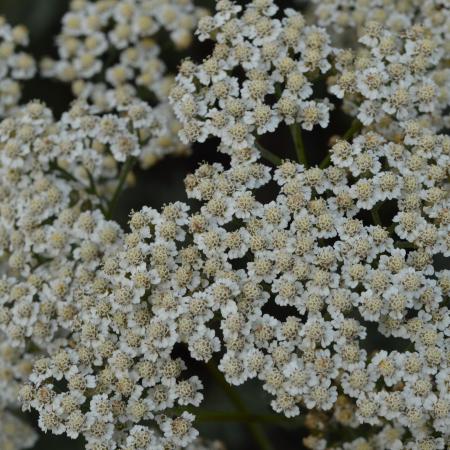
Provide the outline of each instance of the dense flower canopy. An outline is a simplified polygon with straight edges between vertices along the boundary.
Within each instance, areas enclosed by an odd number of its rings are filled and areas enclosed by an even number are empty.
[[[450,438],[450,271],[436,263],[450,256],[450,138],[446,133],[450,98],[449,37],[450,12],[443,1],[408,2],[352,1],[311,2],[306,12],[293,7],[282,10],[271,0],[253,0],[244,6],[227,0],[218,0],[214,16],[189,1],[104,0],[97,2],[74,0],[57,41],[59,60],[42,60],[41,74],[71,83],[76,100],[59,119],[39,100],[20,106],[20,80],[34,76],[34,60],[15,47],[28,43],[25,30],[0,23],[0,57],[7,61],[5,72],[0,69],[0,89],[10,92],[0,102],[0,300],[0,449],[32,448],[36,437],[10,410],[37,411],[40,430],[74,439],[82,436],[87,450],[223,449],[222,443],[203,440],[194,424],[206,393],[201,375],[190,367],[208,366],[231,387],[255,378],[269,397],[272,411],[288,420],[304,416],[309,435],[302,442],[307,449],[444,450]],[[144,169],[167,154],[179,153],[212,137],[218,139],[217,150],[227,155],[227,163],[205,162],[185,178],[186,200],[130,212],[127,229],[114,220],[114,209],[136,163]],[[318,165],[309,165],[311,151],[302,142],[302,130],[328,129],[338,108],[354,121],[345,136],[331,136],[325,159]],[[211,51],[200,63],[185,58],[176,76],[167,72],[164,62],[164,38],[180,50],[190,46],[194,31],[200,41],[209,41]],[[261,136],[291,131],[297,160],[280,157],[276,148],[263,147]],[[326,430],[351,431],[348,443]],[[348,46],[345,33],[355,38]]]

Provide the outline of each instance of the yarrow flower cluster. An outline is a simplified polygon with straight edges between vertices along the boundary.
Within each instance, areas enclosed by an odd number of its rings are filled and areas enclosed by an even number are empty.
[[[187,194],[204,204],[191,214],[183,203],[168,204],[160,213],[147,207],[130,217],[131,232],[123,237],[123,251],[104,256],[95,277],[78,291],[73,319],[64,324],[71,336],[52,353],[37,361],[30,382],[21,392],[25,404],[40,410],[42,426],[57,433],[77,434],[83,428],[91,449],[129,424],[122,441],[129,442],[137,428],[147,435],[152,449],[166,440],[184,446],[197,435],[191,428],[192,417],[187,412],[177,418],[183,425],[176,428],[161,413],[181,405],[198,405],[202,399],[200,379],[180,377],[186,364],[172,355],[176,344],[185,344],[192,358],[207,362],[218,352],[222,354],[219,366],[229,384],[238,385],[253,377],[262,381],[264,389],[273,396],[272,407],[289,418],[300,414],[300,408],[328,411],[341,399],[353,419],[336,416],[331,419],[354,428],[363,422],[375,426],[393,422],[401,435],[411,433],[418,442],[434,434],[446,436],[449,423],[448,369],[450,316],[444,300],[450,290],[450,271],[433,271],[432,256],[440,253],[449,256],[449,212],[442,185],[447,172],[431,162],[413,170],[398,159],[410,160],[422,152],[420,145],[396,145],[396,156],[392,157],[392,146],[380,136],[369,132],[355,139],[352,144],[341,140],[332,150],[332,161],[340,148],[346,147],[350,156],[372,156],[372,164],[361,173],[357,163],[349,167],[343,159],[325,170],[304,167],[287,160],[272,175],[266,166],[246,161],[252,152],[240,151],[228,171],[219,165],[204,164],[186,180]],[[357,215],[389,197],[398,205],[394,232],[401,240],[395,241],[381,224],[367,225]],[[366,352],[367,323],[374,322],[380,335],[401,338],[409,350]],[[436,141],[434,157],[448,166],[450,141],[447,137],[423,133]],[[281,189],[273,201],[262,203],[255,198],[256,191],[273,179]],[[159,426],[164,441],[139,422],[153,418]],[[69,396],[75,403],[76,429],[70,412],[58,406]],[[62,393],[54,389],[61,377],[68,387]],[[95,407],[99,400],[108,412],[99,417]],[[380,160],[386,160],[389,169],[381,170]],[[431,167],[437,168],[434,177],[427,176]],[[46,392],[46,401],[38,400],[41,392]],[[88,401],[89,413],[81,413]],[[85,398],[90,388],[96,395]],[[437,445],[443,438],[434,438]]]
[[[448,38],[450,28],[448,27],[449,13],[445,0],[402,0],[398,2],[389,2],[381,0],[327,0],[323,1],[313,0],[310,8],[320,25],[328,28],[338,36],[353,31],[360,32],[368,21],[374,21],[385,24],[389,29],[397,31],[405,30],[417,23],[423,23],[432,34],[442,34],[443,38]],[[447,46],[448,40],[441,42]]]
[[[194,424],[199,417],[209,419],[201,406],[208,392],[201,367],[208,368],[225,389],[262,448],[272,448],[257,423],[259,415],[248,410],[233,388],[254,379],[272,411],[265,419],[302,423],[304,447],[314,450],[444,450],[450,439],[450,270],[443,267],[450,255],[450,137],[446,134],[449,80],[447,30],[432,14],[444,9],[439,1],[426,1],[412,13],[388,4],[404,21],[369,13],[364,27],[354,8],[361,2],[336,2],[336,11],[350,10],[354,19],[337,23],[345,29],[356,28],[359,40],[354,49],[342,48],[341,29],[325,19],[326,2],[312,16],[290,8],[282,10],[271,0],[254,0],[243,6],[228,0],[217,1],[215,15],[207,16],[188,1],[110,0],[94,2],[76,0],[63,19],[63,31],[58,40],[60,61],[42,63],[45,74],[71,82],[77,98],[58,120],[44,103],[36,101],[9,109],[0,127],[0,448],[16,449],[33,447],[37,436],[10,411],[17,407],[37,413],[40,430],[72,439],[82,438],[86,450],[223,450],[223,443],[203,440]],[[130,213],[127,229],[120,226],[114,211],[122,190],[131,182],[134,164],[146,167],[150,155],[160,155],[160,143],[178,140],[187,144],[218,138],[217,151],[227,154],[228,163],[205,162],[185,178],[186,202],[176,201],[157,209],[147,206]],[[156,38],[168,31],[177,48],[186,46],[198,18],[197,38],[213,42],[211,53],[200,63],[185,59],[170,91]],[[311,150],[303,144],[302,129],[326,128],[338,109],[354,119],[347,133],[331,136],[326,156],[319,165],[310,166]],[[260,136],[287,126],[292,134],[297,160],[283,158],[261,145]],[[156,103],[142,95],[141,87],[157,95]],[[169,103],[181,125],[175,125]]]
[[[28,33],[25,27],[19,25],[14,27],[8,24],[4,17],[0,16],[0,118],[4,117],[16,106],[20,99],[21,95],[21,80],[25,80],[30,78],[35,74],[36,70],[34,59],[29,54],[24,52],[23,48],[27,46],[29,41]]]
[[[198,33],[200,41],[214,36],[215,46],[211,55],[198,65],[188,60],[181,65],[176,87],[170,92],[176,115],[185,126],[180,134],[182,140],[188,143],[194,141],[202,142],[210,135],[219,137],[224,145],[235,148],[244,148],[254,144],[254,135],[275,131],[280,123],[292,124],[298,122],[305,130],[311,130],[316,124],[326,128],[329,122],[329,113],[331,106],[326,99],[313,99],[312,81],[330,68],[329,58],[332,51],[326,31],[314,25],[308,26],[301,14],[292,9],[286,9],[281,19],[275,18],[278,8],[274,3],[269,1],[249,2],[244,10],[229,0],[217,1],[217,14],[213,17],[204,17],[199,22]]]
[[[121,116],[91,114],[87,105],[78,102],[56,123],[50,111],[41,103],[33,102],[0,123],[0,256],[2,260],[2,275],[0,279],[0,320],[2,360],[0,404],[8,407],[17,403],[18,385],[28,378],[36,351],[52,344],[60,323],[73,313],[70,298],[78,282],[83,283],[95,266],[96,259],[105,251],[115,251],[114,243],[120,237],[121,229],[115,222],[107,221],[100,210],[107,214],[109,201],[117,184],[117,162],[136,157],[147,140],[157,133],[158,127],[150,106],[136,102]]]
[[[355,116],[365,125],[381,123],[397,132],[399,122],[415,119],[424,115],[425,125],[438,130],[449,124],[445,112],[450,103],[448,88],[450,81],[450,69],[444,65],[447,58],[445,48],[440,44],[442,37],[431,34],[421,25],[415,25],[406,31],[396,33],[382,27],[378,22],[373,21],[368,23],[359,42],[364,46],[353,55],[349,50],[337,51],[337,76],[329,79],[331,93],[344,100],[344,110],[350,114]]]
[[[117,163],[138,157],[147,140],[157,133],[158,126],[152,110],[148,105],[135,101],[122,116],[90,114],[87,104],[77,103],[55,123],[49,109],[39,102],[30,103],[15,116],[5,119],[0,123],[1,173],[0,187],[2,194],[0,229],[1,252],[7,256],[9,267],[18,274],[27,276],[33,264],[41,258],[64,257],[73,250],[72,239],[83,238],[79,231],[72,231],[80,237],[69,237],[60,226],[72,228],[80,212],[96,207],[107,210],[106,202],[117,182]],[[84,229],[89,235],[94,229],[96,220],[91,224],[89,220]],[[63,213],[62,223],[56,226],[54,222],[60,219]],[[105,245],[113,238],[105,236]]]
[[[190,149],[177,139],[178,124],[168,106],[167,98],[174,76],[168,72],[161,49],[161,44],[171,42],[176,50],[184,50],[191,44],[193,30],[199,18],[206,13],[204,9],[197,7],[189,0],[173,0],[169,1],[153,0],[104,0],[100,1],[82,0],[71,1],[71,10],[63,16],[61,33],[57,38],[59,60],[45,58],[41,63],[43,75],[71,83],[75,97],[89,100],[100,111],[113,111],[122,107],[137,97],[150,101],[156,108],[160,121],[165,123],[167,131],[154,140],[141,155],[141,165],[148,168],[161,158],[169,154],[186,154]]]
[[[185,49],[191,44],[191,31],[195,28],[198,17],[206,13],[202,9],[196,8],[190,0],[173,0],[169,1],[151,0],[104,0],[96,2],[88,0],[76,0],[71,3],[71,9],[62,19],[63,27],[57,41],[60,60],[56,61],[49,58],[43,60],[42,65],[45,73],[71,83],[75,93],[84,97],[93,96],[94,100],[102,102],[97,88],[116,87],[125,87],[135,90],[139,85],[163,98],[166,91],[165,85],[167,76],[158,39],[158,33],[166,33],[177,49]],[[111,107],[114,95],[110,94],[112,98],[105,98],[103,108]],[[102,85],[91,81],[95,75],[102,75]],[[103,56],[108,56],[110,60],[105,62]]]

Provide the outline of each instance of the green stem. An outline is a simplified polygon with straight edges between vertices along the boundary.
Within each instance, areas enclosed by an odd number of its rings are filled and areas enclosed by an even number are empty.
[[[387,229],[390,235],[393,235],[395,232],[395,228],[397,224],[396,223],[392,223],[388,228],[387,226]]]
[[[415,244],[407,241],[397,241],[393,244],[397,247],[405,249],[409,249],[416,250],[417,248]]]
[[[250,415],[245,404],[234,387],[228,384],[223,375],[214,364],[211,360],[207,365],[207,367],[215,381],[219,384],[238,412],[244,415]],[[247,426],[254,439],[258,444],[261,450],[273,450],[271,443],[265,435],[263,429],[259,423],[249,422],[248,421]]]
[[[211,411],[193,407],[181,407],[169,410],[165,413],[174,414],[180,414],[185,411],[187,411],[195,415],[197,420],[201,422],[232,422],[255,423],[263,423],[279,425],[285,425],[291,421],[283,416],[272,414],[260,414],[246,413],[238,411]]]
[[[360,131],[362,127],[362,124],[358,119],[354,119],[350,127],[345,133],[342,137],[343,140],[350,140],[354,135]],[[329,152],[328,153],[320,163],[319,166],[322,169],[324,169],[329,166],[329,165],[331,161],[331,156]]]
[[[260,152],[262,157],[273,164],[277,166],[281,164],[282,160],[276,155],[271,152],[262,146],[262,145],[255,141],[255,145],[256,147]]]
[[[329,165],[331,161],[331,156],[329,152],[327,154],[319,164],[319,168],[324,169],[329,166]]]
[[[302,164],[306,167],[308,167],[307,157],[302,137],[302,134],[300,124],[296,123],[292,123],[289,127],[296,151],[297,161]],[[275,86],[275,92],[278,99],[281,98],[282,93],[280,85],[277,83]]]
[[[102,204],[103,199],[98,193],[98,192],[95,181],[90,171],[86,168],[85,169],[86,171],[88,176],[90,187],[90,193],[99,199],[99,207],[101,211],[106,216],[106,212]]]
[[[96,186],[95,181],[90,171],[86,168],[85,169],[89,179],[90,189],[91,193],[99,198],[98,192]]]
[[[302,164],[306,167],[308,167],[307,157],[302,137],[302,134],[300,124],[296,123],[292,123],[289,127],[296,151],[297,161]],[[277,98],[280,99],[282,95],[281,87],[279,83],[275,83],[275,93]]]
[[[56,161],[50,164],[50,168],[59,172],[63,175],[64,178],[68,179],[77,183],[81,183],[80,182],[78,179],[63,168],[59,166],[57,162]]]
[[[108,220],[111,218],[117,204],[118,199],[121,193],[126,180],[127,176],[135,164],[138,158],[133,157],[129,157],[126,161],[122,167],[120,174],[118,183],[115,190],[107,209],[105,216]]]
[[[101,203],[102,200],[98,194],[93,176],[87,168],[85,168],[88,176],[90,186],[87,192],[91,194],[96,196],[99,200],[99,206],[101,211],[105,214],[104,208]],[[56,161],[50,164],[50,168],[60,173],[65,179],[70,180],[77,183],[82,183],[78,179],[66,170],[58,165]]]
[[[374,205],[374,206],[371,211],[372,220],[374,225],[383,226],[381,220],[379,213],[379,208],[380,208],[382,204],[377,204],[379,205]]]
[[[350,127],[347,131],[343,136],[343,137],[344,140],[348,140],[352,138],[356,133],[360,131],[362,127],[362,123],[357,119],[354,119]]]
[[[47,263],[48,262],[52,261],[52,258],[47,258],[42,256],[38,254],[35,254],[34,257],[36,258],[37,262],[38,263],[34,265],[33,269],[37,269],[40,266]]]
[[[302,164],[306,167],[308,167],[308,163],[305,149],[302,137],[301,126],[297,123],[293,123],[289,127],[294,144],[296,152],[297,157],[297,161]]]

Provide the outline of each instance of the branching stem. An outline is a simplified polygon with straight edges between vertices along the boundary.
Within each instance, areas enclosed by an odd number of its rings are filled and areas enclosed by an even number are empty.
[[[214,364],[211,360],[207,365],[209,371],[213,378],[220,386],[240,415],[243,416],[250,417],[251,415],[247,409],[245,404],[237,391],[234,387],[227,383],[223,375]],[[260,424],[252,421],[246,421],[248,429],[261,450],[274,450],[270,442],[266,436]]]
[[[230,422],[253,423],[263,423],[283,426],[284,425],[292,425],[297,422],[280,415],[274,414],[262,414],[246,413],[238,411],[214,411],[193,407],[181,407],[172,409],[167,412],[175,414],[180,414],[185,411],[187,411],[195,415],[197,420],[201,422]]]
[[[381,220],[379,213],[379,208],[381,207],[382,203],[378,204],[376,204],[371,210],[371,214],[373,223],[374,225],[383,226]]]
[[[296,152],[297,157],[297,161],[302,164],[306,167],[308,167],[307,157],[303,141],[301,129],[300,124],[296,123],[290,125],[290,130],[291,134],[294,144]]]
[[[119,180],[113,195],[109,203],[105,216],[108,220],[111,218],[117,205],[118,199],[122,191],[127,177],[137,160],[137,158],[130,156],[126,161],[122,167],[119,178]]]
[[[276,155],[265,148],[260,144],[258,142],[254,142],[257,148],[260,152],[262,157],[273,164],[277,166],[281,164],[282,160]]]

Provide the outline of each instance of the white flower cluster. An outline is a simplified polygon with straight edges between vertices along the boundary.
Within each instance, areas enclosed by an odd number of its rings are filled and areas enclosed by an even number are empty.
[[[424,125],[438,130],[450,123],[445,113],[450,104],[450,69],[445,65],[449,54],[438,35],[430,34],[422,25],[414,25],[403,33],[396,33],[383,28],[378,22],[368,22],[359,41],[363,45],[354,54],[348,49],[336,51],[336,77],[329,77],[330,91],[339,98],[344,98],[344,110],[361,121],[365,125],[382,122],[385,128],[391,128],[394,133],[398,132],[399,123],[423,115]]]
[[[35,74],[36,70],[34,59],[28,54],[20,49],[28,45],[29,39],[27,30],[22,26],[17,26],[13,27],[8,24],[4,17],[0,16],[0,118],[6,116],[17,104],[21,96],[21,90],[20,81],[31,78]]]
[[[399,31],[406,29],[417,23],[422,23],[434,34],[442,34],[447,38],[444,42],[448,43],[450,28],[449,23],[450,17],[447,0],[401,0],[394,2],[386,0],[312,0],[311,12],[320,25],[328,28],[342,37],[351,30],[361,31],[367,21],[375,21],[385,24],[388,29]]]
[[[135,100],[121,116],[92,114],[86,104],[78,102],[55,123],[50,112],[42,103],[33,102],[16,114],[0,123],[0,174],[2,198],[0,209],[1,256],[4,261],[0,283],[1,304],[0,321],[3,342],[1,382],[7,388],[1,391],[0,398],[5,406],[15,405],[19,384],[27,380],[40,386],[31,405],[41,410],[39,426],[56,434],[65,431],[72,439],[81,432],[88,439],[88,449],[115,448],[118,439],[111,424],[96,419],[97,408],[105,407],[103,395],[99,394],[90,400],[93,410],[84,420],[77,406],[85,402],[84,391],[93,388],[93,376],[81,369],[83,364],[95,364],[99,357],[89,341],[96,326],[80,313],[80,306],[88,301],[87,290],[94,289],[94,293],[103,292],[105,280],[98,281],[98,272],[104,261],[117,257],[126,243],[119,225],[104,218],[109,216],[108,205],[112,196],[111,187],[116,187],[117,161],[129,161],[137,158],[142,147],[158,129],[151,108]],[[189,427],[194,416],[184,413],[175,420],[161,416],[157,418],[166,440],[185,447],[198,433]],[[143,448],[141,443],[148,441],[149,448],[157,449],[161,439],[145,427],[136,425],[126,437],[128,448]],[[64,377],[71,380],[67,385],[76,391],[70,396],[61,395],[54,399],[48,386],[40,383],[54,376],[60,381]],[[181,405],[188,404],[192,390],[197,405],[201,398],[194,391],[202,386],[198,378],[193,377],[180,385]],[[181,360],[166,364],[160,396],[172,385],[168,376],[184,369]],[[119,288],[118,296],[126,303],[134,285],[129,281]],[[48,400],[56,401],[58,416],[64,416],[66,424],[55,423],[54,411],[49,408]],[[126,410],[120,412],[121,404],[118,397],[110,406],[120,413],[119,423],[124,421]],[[135,405],[136,422],[150,418],[150,413],[139,413],[140,405]],[[114,341],[103,342],[105,355],[114,349]],[[115,317],[119,326],[126,316],[121,309]],[[55,366],[50,364],[49,354],[54,354],[59,372],[54,372]],[[129,394],[125,385],[130,379],[123,381],[124,397]],[[67,346],[77,346],[69,352],[62,350]],[[136,393],[129,400],[130,404],[140,396]],[[111,445],[104,447],[103,442],[111,438]],[[70,335],[76,330],[81,332],[81,336]],[[105,381],[111,393],[111,381]],[[105,415],[112,420],[112,410]],[[107,317],[115,311],[104,311]],[[29,391],[26,384],[22,396]],[[145,284],[145,273],[141,282]]]
[[[387,142],[375,133],[362,134],[351,143],[340,141],[332,148],[332,166],[322,171],[286,161],[272,175],[266,166],[246,161],[254,153],[240,150],[228,170],[217,164],[205,164],[185,180],[189,196],[202,201],[200,209],[190,214],[183,203],[168,204],[160,213],[147,207],[131,216],[131,232],[123,237],[123,249],[104,256],[93,278],[79,287],[73,317],[62,325],[69,337],[36,363],[30,381],[21,394],[25,404],[40,410],[42,428],[75,436],[81,431],[89,442],[88,448],[156,448],[164,442],[184,447],[197,435],[190,425],[194,417],[186,412],[172,420],[163,412],[179,406],[200,404],[202,383],[197,377],[181,378],[185,363],[172,355],[178,344],[185,344],[192,358],[208,362],[216,352],[222,352],[219,368],[229,383],[238,385],[256,377],[273,397],[272,408],[290,418],[299,414],[301,408],[329,411],[341,393],[354,401],[350,408],[353,428],[365,422],[376,428],[388,423],[412,435],[409,446],[426,438],[439,442],[448,437],[450,421],[449,366],[450,315],[446,305],[450,288],[450,271],[434,271],[431,258],[436,254],[449,255],[450,206],[444,190],[449,166],[450,138],[422,130],[414,137],[405,135],[403,144]],[[387,198],[398,206],[391,233],[379,223],[367,224],[359,216]],[[363,348],[371,321],[380,335],[403,339],[406,351],[380,351],[370,354]],[[257,190],[272,180],[281,188],[275,200],[261,204],[256,198]],[[141,424],[144,420],[156,421],[163,438]],[[132,447],[137,430],[146,436],[145,445]],[[71,408],[60,406],[69,398]]]
[[[270,407],[286,419],[304,416],[305,447],[314,450],[444,450],[450,439],[450,270],[441,269],[437,261],[450,257],[450,137],[442,133],[448,108],[448,56],[443,29],[427,30],[438,19],[417,26],[412,12],[404,30],[388,21],[366,23],[356,51],[338,49],[324,29],[307,23],[307,18],[290,8],[281,12],[272,0],[252,0],[243,7],[228,0],[218,0],[216,15],[198,20],[198,39],[213,38],[213,53],[200,64],[183,61],[170,100],[182,127],[180,134],[184,142],[203,142],[209,135],[220,138],[219,151],[230,154],[230,164],[204,163],[184,180],[190,203],[174,202],[157,210],[147,206],[130,214],[128,232],[112,219],[119,193],[128,182],[133,164],[160,154],[161,142],[174,142],[179,128],[169,116],[168,83],[156,38],[168,31],[176,45],[182,48],[201,13],[190,1],[74,0],[58,41],[61,61],[44,63],[46,73],[72,82],[77,99],[59,120],[39,101],[15,108],[0,123],[0,448],[16,450],[34,445],[35,434],[9,411],[20,402],[24,410],[37,411],[41,430],[84,440],[86,450],[220,450],[222,443],[202,441],[193,423],[205,393],[196,367],[216,365],[228,385],[240,385],[255,378],[270,397]],[[349,134],[331,139],[328,156],[319,167],[309,167],[300,129],[328,126],[331,101],[313,97],[315,87],[325,82],[355,120]],[[258,135],[276,131],[280,124],[290,125],[300,163],[285,159],[272,170],[259,159],[271,153],[256,141]],[[152,107],[138,95],[138,85],[156,93],[159,103]],[[425,0],[420,18],[432,7],[439,12],[441,3]]]
[[[162,97],[167,90],[165,86],[166,68],[161,58],[161,50],[157,39],[157,33],[168,33],[170,39],[178,49],[184,49],[191,44],[191,31],[195,28],[198,16],[204,14],[203,10],[196,8],[190,0],[172,0],[168,1],[154,0],[102,0],[97,2],[88,0],[73,0],[71,4],[71,9],[62,19],[63,26],[62,31],[57,40],[60,60],[45,59],[42,64],[44,70],[48,75],[57,77],[62,80],[73,82],[74,91],[79,95],[92,96],[101,103],[100,95],[92,90],[100,86],[89,81],[100,74],[109,86],[118,87],[126,85],[130,88],[141,86]],[[107,97],[104,102],[113,100]],[[110,62],[104,59],[109,56]]]
[[[0,279],[0,331],[1,341],[0,364],[0,405],[10,407],[17,403],[18,384],[26,380],[31,370],[34,355],[54,342],[55,333],[73,312],[73,291],[88,278],[104,252],[115,251],[114,243],[121,235],[120,226],[105,219],[99,209],[107,213],[108,203],[117,184],[117,161],[137,157],[145,142],[157,132],[156,119],[149,105],[135,101],[121,116],[90,114],[88,105],[77,103],[56,123],[51,113],[42,103],[33,102],[0,122],[0,257],[2,261]]]
[[[227,147],[244,148],[253,145],[256,135],[275,131],[281,123],[291,124],[300,123],[305,130],[311,130],[315,125],[328,126],[331,106],[327,100],[311,98],[313,94],[312,81],[330,69],[329,57],[332,51],[326,31],[314,25],[308,26],[300,13],[292,9],[286,9],[281,19],[275,18],[278,8],[271,0],[251,1],[244,8],[228,0],[219,0],[216,5],[217,11],[216,16],[200,18],[198,32],[200,40],[212,37],[216,44],[211,55],[198,65],[188,60],[181,64],[176,87],[170,92],[176,115],[184,126],[179,136],[185,142],[203,142],[209,135],[219,137]]]
[[[173,75],[168,73],[159,44],[165,40],[166,45],[171,41],[179,51],[185,49],[190,45],[193,31],[199,18],[206,13],[203,9],[195,7],[190,0],[103,0],[99,1],[83,0],[73,0],[71,4],[71,8],[62,19],[63,29],[57,39],[59,60],[55,61],[50,58],[44,59],[41,64],[43,74],[48,77],[54,77],[66,82],[71,82],[73,91],[77,98],[83,98],[92,102],[99,111],[113,111],[129,103],[133,97],[141,97],[151,101],[156,108],[160,121],[165,123],[167,132],[154,139],[141,155],[141,163],[144,168],[149,167],[164,156],[170,154],[185,154],[190,149],[177,139],[177,132],[180,126],[175,119],[167,101],[168,92],[173,82]]]
[[[136,101],[122,116],[89,114],[89,106],[77,102],[58,122],[54,121],[50,112],[42,103],[32,102],[14,117],[5,119],[0,124],[0,186],[1,193],[0,212],[0,255],[5,257],[5,273],[1,281],[2,329],[16,345],[22,345],[26,337],[34,336],[38,345],[45,345],[52,341],[56,327],[56,302],[62,298],[67,300],[70,288],[77,274],[85,276],[94,269],[103,252],[114,251],[114,244],[122,232],[116,223],[105,220],[101,210],[108,216],[108,202],[117,183],[117,161],[129,161],[138,157],[142,145],[156,132],[153,111],[148,105]],[[36,302],[34,298],[39,290],[47,301]],[[23,285],[17,283],[21,279],[26,280]],[[42,290],[48,281],[48,289]]]

